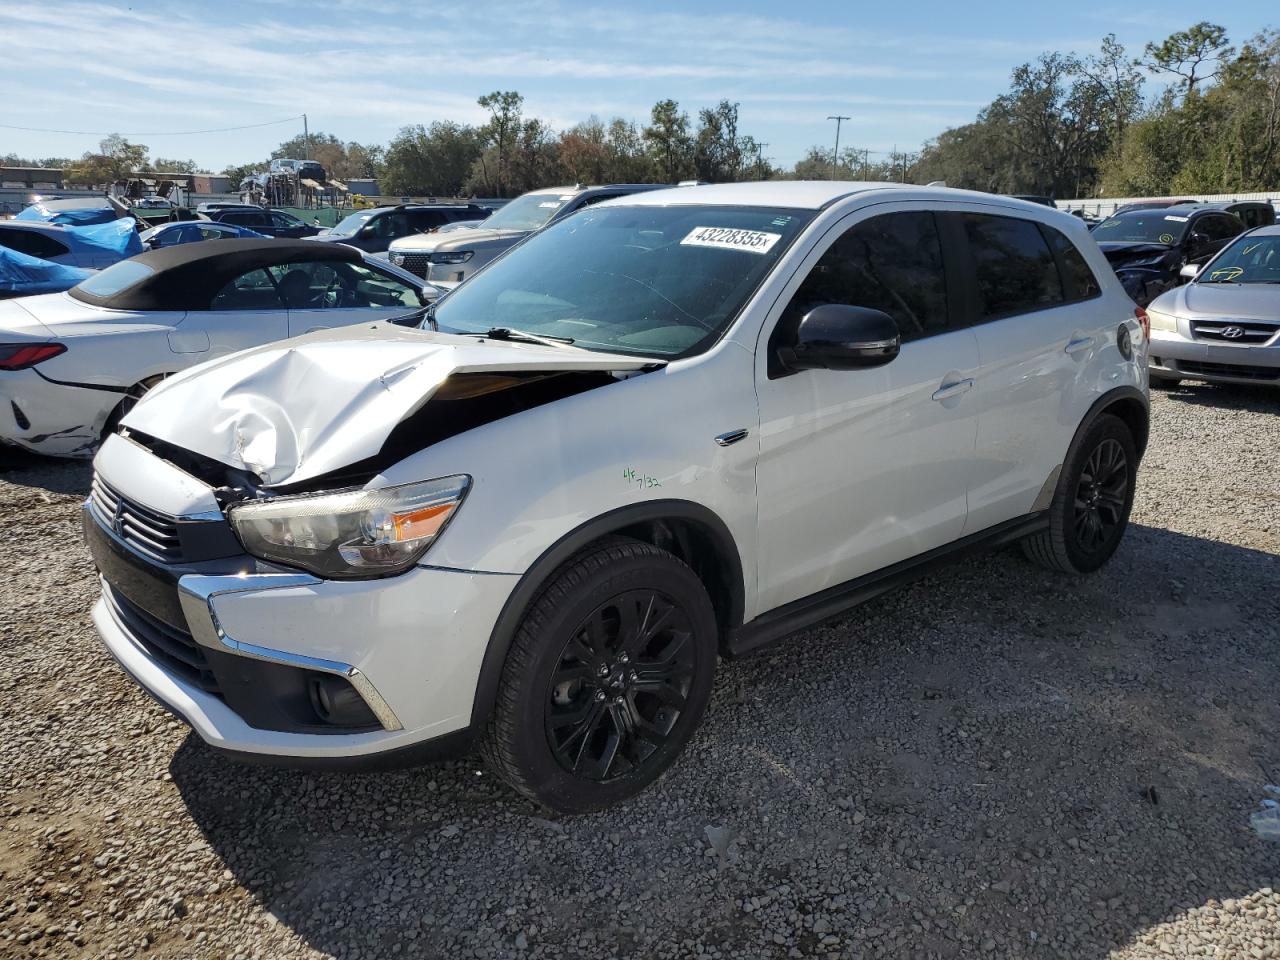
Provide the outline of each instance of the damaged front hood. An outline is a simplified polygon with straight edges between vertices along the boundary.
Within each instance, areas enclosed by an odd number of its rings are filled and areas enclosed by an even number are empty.
[[[122,421],[123,426],[256,475],[267,485],[297,484],[375,455],[398,423],[424,405],[447,378],[456,373],[592,371],[631,371],[654,365],[654,360],[580,350],[433,333],[386,324],[330,330],[256,348],[197,367],[158,384]]]
[[[511,241],[522,238],[530,232],[526,230],[496,230],[478,227],[462,231],[453,231],[442,234],[437,233],[413,235],[393,241],[389,249],[392,253],[415,253],[443,251],[469,250],[494,244],[510,245]]]

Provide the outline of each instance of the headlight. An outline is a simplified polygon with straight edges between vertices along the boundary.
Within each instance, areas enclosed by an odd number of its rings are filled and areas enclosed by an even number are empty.
[[[1148,307],[1147,312],[1151,329],[1177,333],[1177,318],[1173,316],[1159,312]]]
[[[398,266],[402,266],[405,261],[405,254],[394,252],[389,255],[390,262]]]
[[[467,493],[471,478],[460,475],[428,481],[370,490],[359,489],[325,494],[288,496],[236,505],[229,512],[230,523],[246,550],[254,556],[302,568],[331,579],[369,578],[402,572],[417,562],[445,527]]]
[[[434,264],[445,264],[454,265],[466,263],[472,258],[474,251],[459,251],[455,252],[437,252],[429,255],[429,261]]]

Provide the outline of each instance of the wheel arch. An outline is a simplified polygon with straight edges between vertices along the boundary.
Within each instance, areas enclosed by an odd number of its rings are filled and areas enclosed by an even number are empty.
[[[524,574],[502,608],[488,640],[477,683],[471,718],[472,731],[481,731],[493,707],[509,649],[523,615],[546,582],[569,559],[587,547],[610,536],[621,536],[646,542],[670,552],[690,566],[706,588],[716,614],[720,645],[744,621],[745,591],[741,555],[729,528],[711,509],[691,501],[667,499],[626,506],[598,516],[567,533],[542,553]]]

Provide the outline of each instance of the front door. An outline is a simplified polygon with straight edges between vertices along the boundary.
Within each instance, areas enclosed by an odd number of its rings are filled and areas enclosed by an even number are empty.
[[[967,486],[976,439],[978,350],[974,332],[960,325],[950,298],[939,221],[932,213],[902,204],[884,204],[850,215],[810,254],[780,300],[783,306],[761,334],[756,363],[761,429],[757,484],[759,527],[759,613],[912,557],[959,538],[965,523]],[[785,372],[773,361],[774,349],[807,311],[826,302],[882,309],[897,321],[903,342],[900,355],[886,365],[865,370]]]

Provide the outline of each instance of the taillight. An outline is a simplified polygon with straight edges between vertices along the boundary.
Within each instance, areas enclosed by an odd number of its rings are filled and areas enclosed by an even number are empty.
[[[1134,311],[1134,314],[1139,323],[1143,333],[1144,341],[1149,343],[1150,339],[1150,320],[1147,311],[1142,306],[1137,306]]]
[[[0,343],[0,370],[14,371],[29,368],[65,352],[67,347],[62,343],[50,342],[38,344],[28,344]]]

